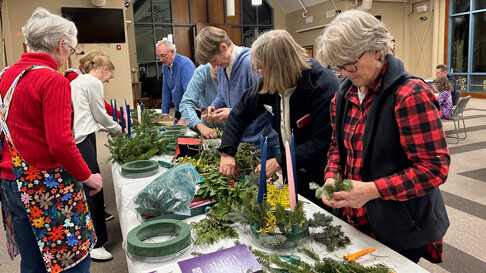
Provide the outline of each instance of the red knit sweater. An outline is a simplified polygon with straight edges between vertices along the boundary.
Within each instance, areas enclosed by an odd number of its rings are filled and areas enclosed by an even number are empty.
[[[41,69],[28,72],[21,78],[15,90],[10,106],[7,122],[15,147],[26,162],[36,168],[50,170],[62,166],[75,178],[79,181],[85,181],[90,177],[91,173],[75,144],[72,134],[72,111],[71,90],[69,81],[58,72],[47,69]],[[0,82],[0,89],[2,97],[7,93],[8,89],[18,74],[25,68],[32,65],[45,65],[54,69],[58,68],[55,62],[48,54],[34,53],[24,53],[19,61],[10,67],[3,75]],[[0,168],[0,177],[4,179],[15,179],[12,170],[10,153],[5,142],[5,147]]]

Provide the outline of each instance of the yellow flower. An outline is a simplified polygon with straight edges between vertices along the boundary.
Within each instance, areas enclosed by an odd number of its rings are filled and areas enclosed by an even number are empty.
[[[272,209],[276,209],[277,202],[278,203],[280,203],[286,209],[290,208],[289,193],[289,188],[287,184],[285,184],[280,190],[274,185],[267,185],[267,203],[269,203]]]
[[[268,211],[267,210],[267,214],[265,218],[266,222],[266,226],[265,228],[261,228],[257,231],[260,233],[275,233],[276,218],[274,214],[272,212]]]
[[[19,157],[13,157],[12,160],[12,164],[16,167],[22,166],[21,165],[21,161]]]
[[[43,227],[45,222],[44,217],[40,217],[38,218],[34,218],[32,224],[34,226],[38,228],[42,228]]]

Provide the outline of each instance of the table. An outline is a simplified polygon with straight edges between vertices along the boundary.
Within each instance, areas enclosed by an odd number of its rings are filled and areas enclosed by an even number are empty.
[[[375,247],[376,251],[357,260],[357,261],[366,265],[370,265],[374,263],[384,263],[388,266],[394,268],[396,273],[415,272],[429,272],[417,265],[386,246],[354,228],[345,222],[333,216],[333,225],[341,225],[345,235],[349,236],[351,240],[351,244],[344,249],[340,249],[330,253],[327,252],[324,246],[311,241],[306,245],[311,247],[321,253],[321,257],[328,257],[336,259],[340,259],[345,255],[359,251],[366,248]],[[126,237],[129,231],[142,223],[135,213],[126,206],[136,194],[157,177],[168,169],[160,167],[158,173],[149,177],[138,179],[132,179],[126,178],[121,175],[121,166],[113,162],[111,166],[113,177],[114,189],[116,197],[116,202],[121,229],[123,238],[123,245],[126,246]],[[132,260],[127,256],[127,262],[128,268],[130,273],[141,272],[148,272],[155,268],[175,262],[174,260],[163,263],[150,263]],[[194,246],[191,250],[206,253],[214,252],[223,246],[228,247],[234,246],[234,240],[227,239],[210,246]],[[267,249],[258,247],[251,243],[251,239],[248,233],[248,227],[238,226],[237,230],[240,235],[239,241],[258,249],[268,252],[271,252]],[[320,211],[329,214],[315,204],[300,196],[298,199],[304,201],[307,218],[312,218],[313,213]],[[304,260],[311,261],[307,256],[299,253],[295,250],[287,250],[285,251],[272,251],[281,255],[295,254]],[[204,218],[204,214],[183,220],[188,223],[196,222]],[[173,157],[166,155],[154,157],[153,160],[161,160],[169,162]],[[177,260],[185,260],[193,257],[189,252],[178,257]]]

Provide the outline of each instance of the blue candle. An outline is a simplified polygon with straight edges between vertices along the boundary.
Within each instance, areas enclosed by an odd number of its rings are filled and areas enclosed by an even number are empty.
[[[296,163],[295,146],[294,135],[292,130],[291,139],[291,144],[290,148],[291,152],[291,157],[293,172],[295,189],[295,193],[296,193],[298,193],[297,188],[297,177],[296,172],[297,174]],[[298,195],[296,194],[296,200],[298,203]]]
[[[113,121],[115,121],[116,110],[115,112],[114,109],[113,101],[114,100],[110,99],[111,106],[112,114]]]
[[[128,136],[130,139],[131,135],[131,124],[130,109],[130,105],[128,104],[126,104],[127,118],[127,124]]]
[[[145,110],[144,109],[144,105],[142,101],[140,105],[141,107],[141,111]]]
[[[258,193],[257,202],[259,204],[261,204],[266,193],[266,165],[267,145],[267,140],[266,138],[263,144],[263,139],[262,135],[260,139],[261,141],[260,145],[261,147],[261,169],[260,176]]]
[[[116,120],[118,123],[118,113],[114,113],[115,122]],[[114,108],[116,111],[117,107],[116,98],[115,100],[114,98]]]
[[[120,114],[121,112],[120,119],[120,124],[122,128],[122,134],[125,130],[124,114],[123,106],[120,106]]]

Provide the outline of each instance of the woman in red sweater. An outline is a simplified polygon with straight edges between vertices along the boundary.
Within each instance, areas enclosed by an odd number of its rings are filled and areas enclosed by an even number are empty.
[[[67,79],[71,82],[75,79],[80,75],[85,74],[87,70],[86,68],[95,57],[100,55],[107,56],[107,55],[103,50],[99,49],[92,49],[83,56],[79,61],[80,65],[79,66],[75,66],[64,71],[63,74]],[[106,102],[106,99],[104,102],[106,111],[108,115],[113,116],[111,105]],[[117,113],[118,119],[120,119],[120,111],[115,109]]]
[[[102,189],[102,180],[100,174],[92,174],[77,148],[73,138],[72,123],[71,90],[68,80],[56,71],[74,52],[77,42],[77,30],[73,23],[42,8],[37,8],[22,30],[29,53],[24,53],[19,61],[2,72],[0,76],[0,88],[4,113],[0,120],[5,138],[5,143],[2,134],[3,152],[0,173],[2,179],[3,201],[7,226],[7,242],[10,256],[21,254],[21,272],[89,272],[90,260],[89,252],[97,241],[95,236],[82,185],[84,183],[94,189],[88,194],[94,194]]]

